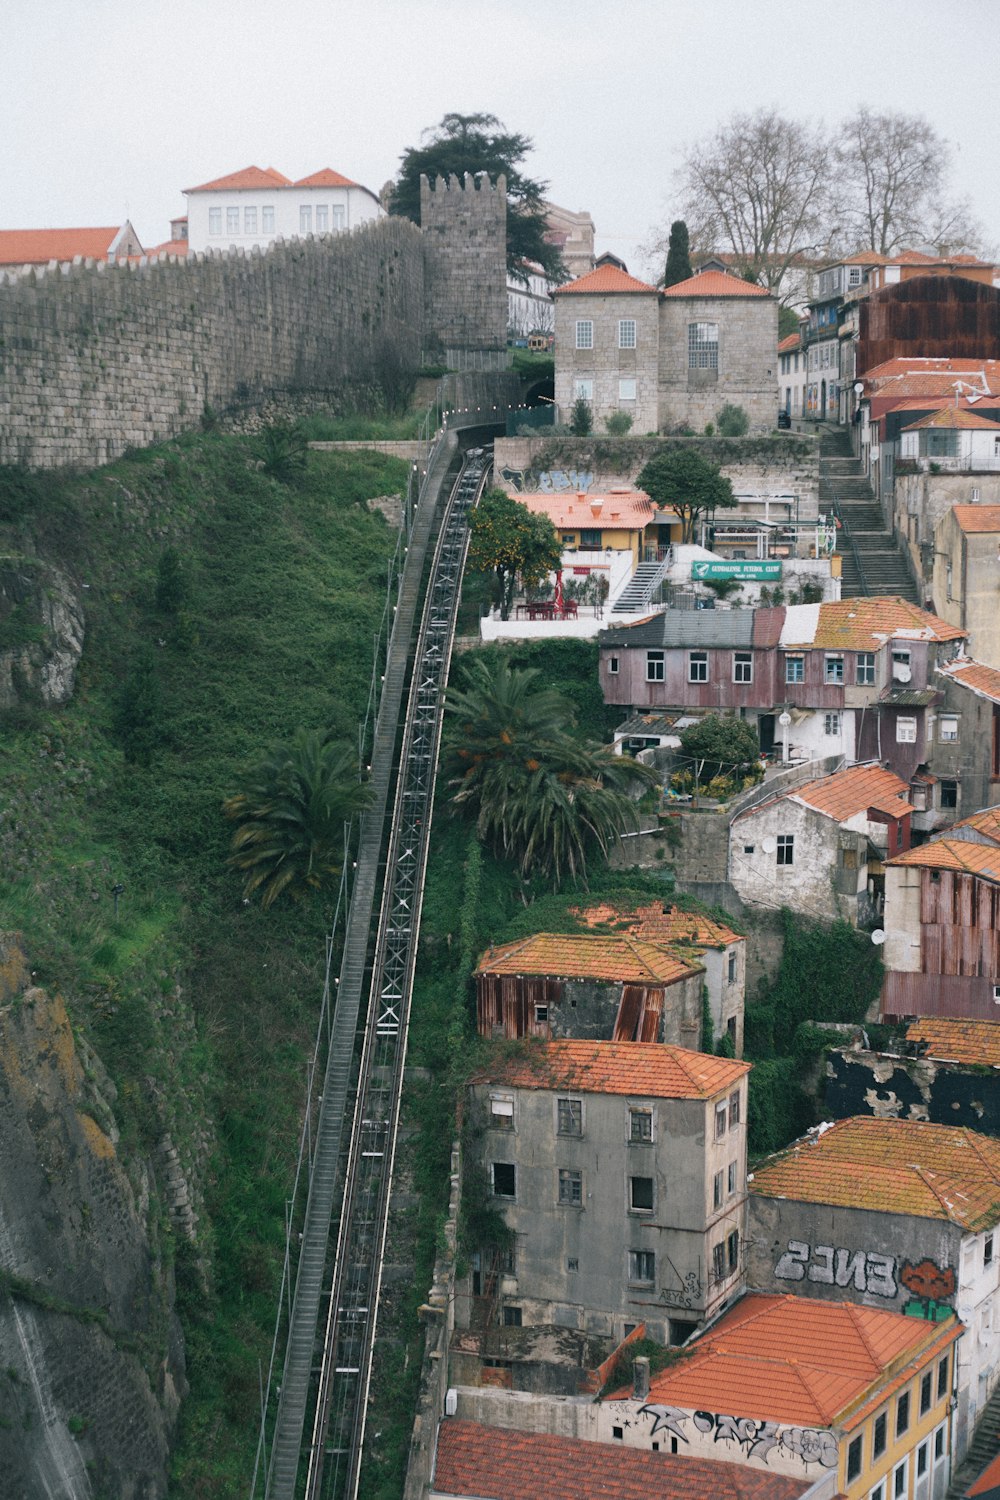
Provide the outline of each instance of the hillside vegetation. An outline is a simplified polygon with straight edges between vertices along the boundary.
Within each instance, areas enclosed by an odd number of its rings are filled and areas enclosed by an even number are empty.
[[[64,994],[76,1035],[87,1038],[115,1080],[123,1156],[152,1161],[167,1134],[178,1151],[198,1218],[193,1242],[165,1220],[186,1344],[191,1393],[182,1411],[170,1493],[186,1499],[247,1493],[259,1410],[258,1360],[267,1361],[284,1249],[284,1215],[297,1146],[300,1107],[322,982],[323,936],[330,924],[332,896],[262,909],[240,901],[241,878],[225,864],[232,830],[219,810],[245,770],[302,725],[355,741],[368,696],[373,649],[397,535],[364,500],[403,489],[407,466],[375,454],[314,454],[294,486],[266,476],[252,440],[210,434],[147,450],[107,468],[79,475],[0,472],[0,552],[54,562],[82,589],[87,633],[73,700],[59,712],[23,702],[10,716],[0,743],[0,928],[21,931],[36,983]]]

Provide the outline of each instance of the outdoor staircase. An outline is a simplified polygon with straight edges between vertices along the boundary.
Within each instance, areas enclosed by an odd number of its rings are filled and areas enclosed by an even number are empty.
[[[971,1443],[962,1462],[955,1471],[946,1495],[946,1500],[959,1500],[987,1465],[1000,1451],[1000,1385],[999,1383],[978,1418]]]
[[[825,432],[821,437],[819,498],[821,511],[832,512],[842,521],[836,548],[842,557],[842,597],[875,596],[897,596],[919,604],[921,599],[894,537],[887,527],[868,478],[863,474],[861,463],[851,452],[849,431],[842,427]]]
[[[616,614],[637,613],[643,610],[650,604],[653,594],[665,577],[670,567],[670,557],[658,561],[641,562],[625,587],[610,607],[610,613]]]

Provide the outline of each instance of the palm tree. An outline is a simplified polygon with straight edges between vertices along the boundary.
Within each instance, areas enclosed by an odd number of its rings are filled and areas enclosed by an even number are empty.
[[[371,791],[359,780],[357,759],[350,747],[330,741],[323,733],[299,729],[290,745],[278,746],[249,775],[243,789],[223,802],[223,814],[237,823],[229,863],[246,874],[242,895],[247,899],[259,891],[265,909],[285,892],[296,899],[338,878],[341,869],[345,823],[368,804]]]
[[[552,876],[557,886],[565,876],[586,881],[587,850],[596,846],[605,857],[614,839],[635,822],[635,805],[629,790],[636,784],[656,784],[656,773],[593,742],[575,738],[571,704],[554,690],[534,688],[537,671],[512,669],[502,662],[491,664],[480,657],[467,670],[468,687],[452,694],[448,705],[453,717],[444,763],[454,789],[452,799],[458,809],[475,818],[479,837],[499,856],[515,860],[522,876]]]

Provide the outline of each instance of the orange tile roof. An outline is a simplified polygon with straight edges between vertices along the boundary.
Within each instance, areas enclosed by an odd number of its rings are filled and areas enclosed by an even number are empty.
[[[449,1496],[489,1497],[493,1500],[604,1500],[716,1500],[798,1500],[814,1482],[812,1478],[798,1479],[739,1464],[565,1437],[486,1426],[458,1418],[444,1418],[439,1427],[432,1491]]]
[[[912,639],[944,641],[963,638],[967,632],[899,597],[857,597],[819,604],[815,632],[811,639],[794,641],[790,633],[782,633],[781,647],[808,646],[831,649],[875,650],[890,637],[904,635]],[[793,629],[797,615],[787,614],[788,631]],[[806,613],[805,620],[813,619],[812,613]]]
[[[548,516],[557,530],[601,529],[606,530],[642,530],[653,521],[656,511],[648,495],[640,490],[574,493],[518,493],[516,499],[535,514]]]
[[[745,937],[736,933],[707,913],[684,911],[675,906],[664,907],[662,901],[649,904],[625,911],[605,903],[581,909],[577,907],[576,912],[588,926],[603,925],[621,927],[634,936],[650,942],[697,948],[718,948],[745,941]]]
[[[793,352],[799,349],[801,345],[801,336],[797,331],[788,335],[779,341],[777,348],[779,353]]]
[[[915,431],[930,428],[1000,431],[1000,423],[966,407],[944,406],[930,413],[905,427],[902,431]]]
[[[1000,1021],[986,1021],[944,1017],[921,1017],[910,1024],[906,1034],[907,1043],[924,1043],[924,1055],[935,1061],[949,1061],[1000,1068]]]
[[[750,1191],[765,1196],[952,1222],[965,1231],[976,1231],[1000,1223],[1000,1140],[967,1129],[914,1121],[860,1116],[842,1120],[825,1129],[813,1131],[754,1171]]]
[[[903,1362],[925,1352],[942,1336],[942,1327],[898,1314],[853,1304],[800,1297],[749,1293],[694,1343],[690,1357],[660,1372],[651,1380],[649,1402],[687,1409],[705,1409],[823,1429],[841,1421]],[[614,1399],[628,1399],[627,1392],[617,1392]],[[946,1336],[961,1325],[949,1324]]]
[[[554,289],[553,296],[584,294],[637,294],[642,293],[656,295],[656,288],[635,278],[615,265],[607,264],[597,266],[594,270],[573,281]]]
[[[539,933],[488,950],[482,955],[476,973],[515,975],[544,975],[566,979],[579,978],[650,985],[670,984],[695,972],[695,967],[676,956],[659,944],[640,941],[626,933],[604,935]]]
[[[77,256],[99,260],[106,259],[112,242],[122,229],[121,224],[116,226],[57,229],[0,230],[0,265],[44,265],[53,260],[63,262],[71,261]]]
[[[953,400],[955,395],[955,379],[963,377],[983,395],[997,394],[1000,390],[1000,361],[988,359],[961,359],[922,357],[898,357],[864,371],[862,378],[871,395],[899,397],[942,396]]]
[[[495,1063],[474,1078],[474,1082],[506,1083],[512,1086],[546,1090],[573,1089],[579,1092],[676,1099],[707,1099],[736,1086],[749,1070],[749,1064],[660,1043],[591,1041],[560,1039],[522,1043],[517,1052],[497,1059]]]
[[[184,191],[188,193],[227,190],[258,190],[292,186],[292,181],[272,167],[261,169],[255,166],[251,166]]]
[[[662,290],[661,295],[668,298],[680,297],[685,298],[701,297],[712,298],[755,297],[770,297],[771,293],[764,287],[751,283],[722,271],[708,270],[696,274],[690,278]]]
[[[358,187],[357,183],[330,168],[325,168],[296,181],[293,185],[297,187]]]
[[[171,254],[187,258],[189,251],[189,243],[187,239],[169,239],[169,240],[146,250],[145,253],[148,259],[162,254]]]
[[[986,1467],[965,1493],[964,1500],[977,1500],[978,1496],[983,1496],[984,1500],[988,1500],[1000,1492],[1000,1454],[997,1454]]]
[[[853,264],[864,265],[882,265],[888,263],[887,257],[871,249],[864,249],[843,257],[840,263],[847,265]]]
[[[969,534],[987,534],[1000,531],[1000,505],[958,504],[951,507],[959,528]],[[987,423],[983,424],[995,428],[1000,433],[1000,424]]]
[[[960,820],[951,826],[955,829],[966,827],[971,827],[990,839],[996,844],[1000,844],[1000,807],[988,807],[977,811]]]
[[[906,798],[908,784],[892,772],[875,765],[859,765],[799,786],[785,795],[793,800],[800,801],[840,823],[872,807],[898,818],[914,810]]]
[[[936,669],[939,674],[949,677],[979,695],[1000,703],[1000,671],[967,657],[960,657],[940,666]]]
[[[996,845],[978,843],[960,839],[949,839],[946,835],[895,856],[886,863],[892,866],[912,866],[932,869],[958,871],[975,875],[1000,885],[1000,853]]]

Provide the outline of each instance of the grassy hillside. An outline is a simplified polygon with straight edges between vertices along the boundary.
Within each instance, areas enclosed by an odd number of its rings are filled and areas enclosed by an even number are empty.
[[[184,1499],[242,1494],[248,1485],[258,1407],[258,1357],[266,1362],[283,1251],[284,1205],[295,1155],[306,1057],[315,1027],[329,899],[264,912],[241,902],[239,880],[226,866],[229,833],[219,807],[247,767],[300,726],[330,728],[352,740],[367,699],[372,652],[396,533],[363,500],[402,489],[407,466],[377,455],[312,455],[302,484],[289,489],[259,471],[252,441],[208,434],[155,449],[86,475],[0,476],[0,551],[50,559],[84,586],[88,632],[75,697],[58,713],[27,705],[12,716],[0,740],[0,927],[21,930],[39,983],[62,989],[77,1033],[89,1038],[115,1079],[125,1149],[149,1156],[169,1133],[183,1163],[204,1185],[196,1250],[170,1232],[192,1392],[184,1407],[171,1493]],[[112,886],[123,885],[116,918]]]

